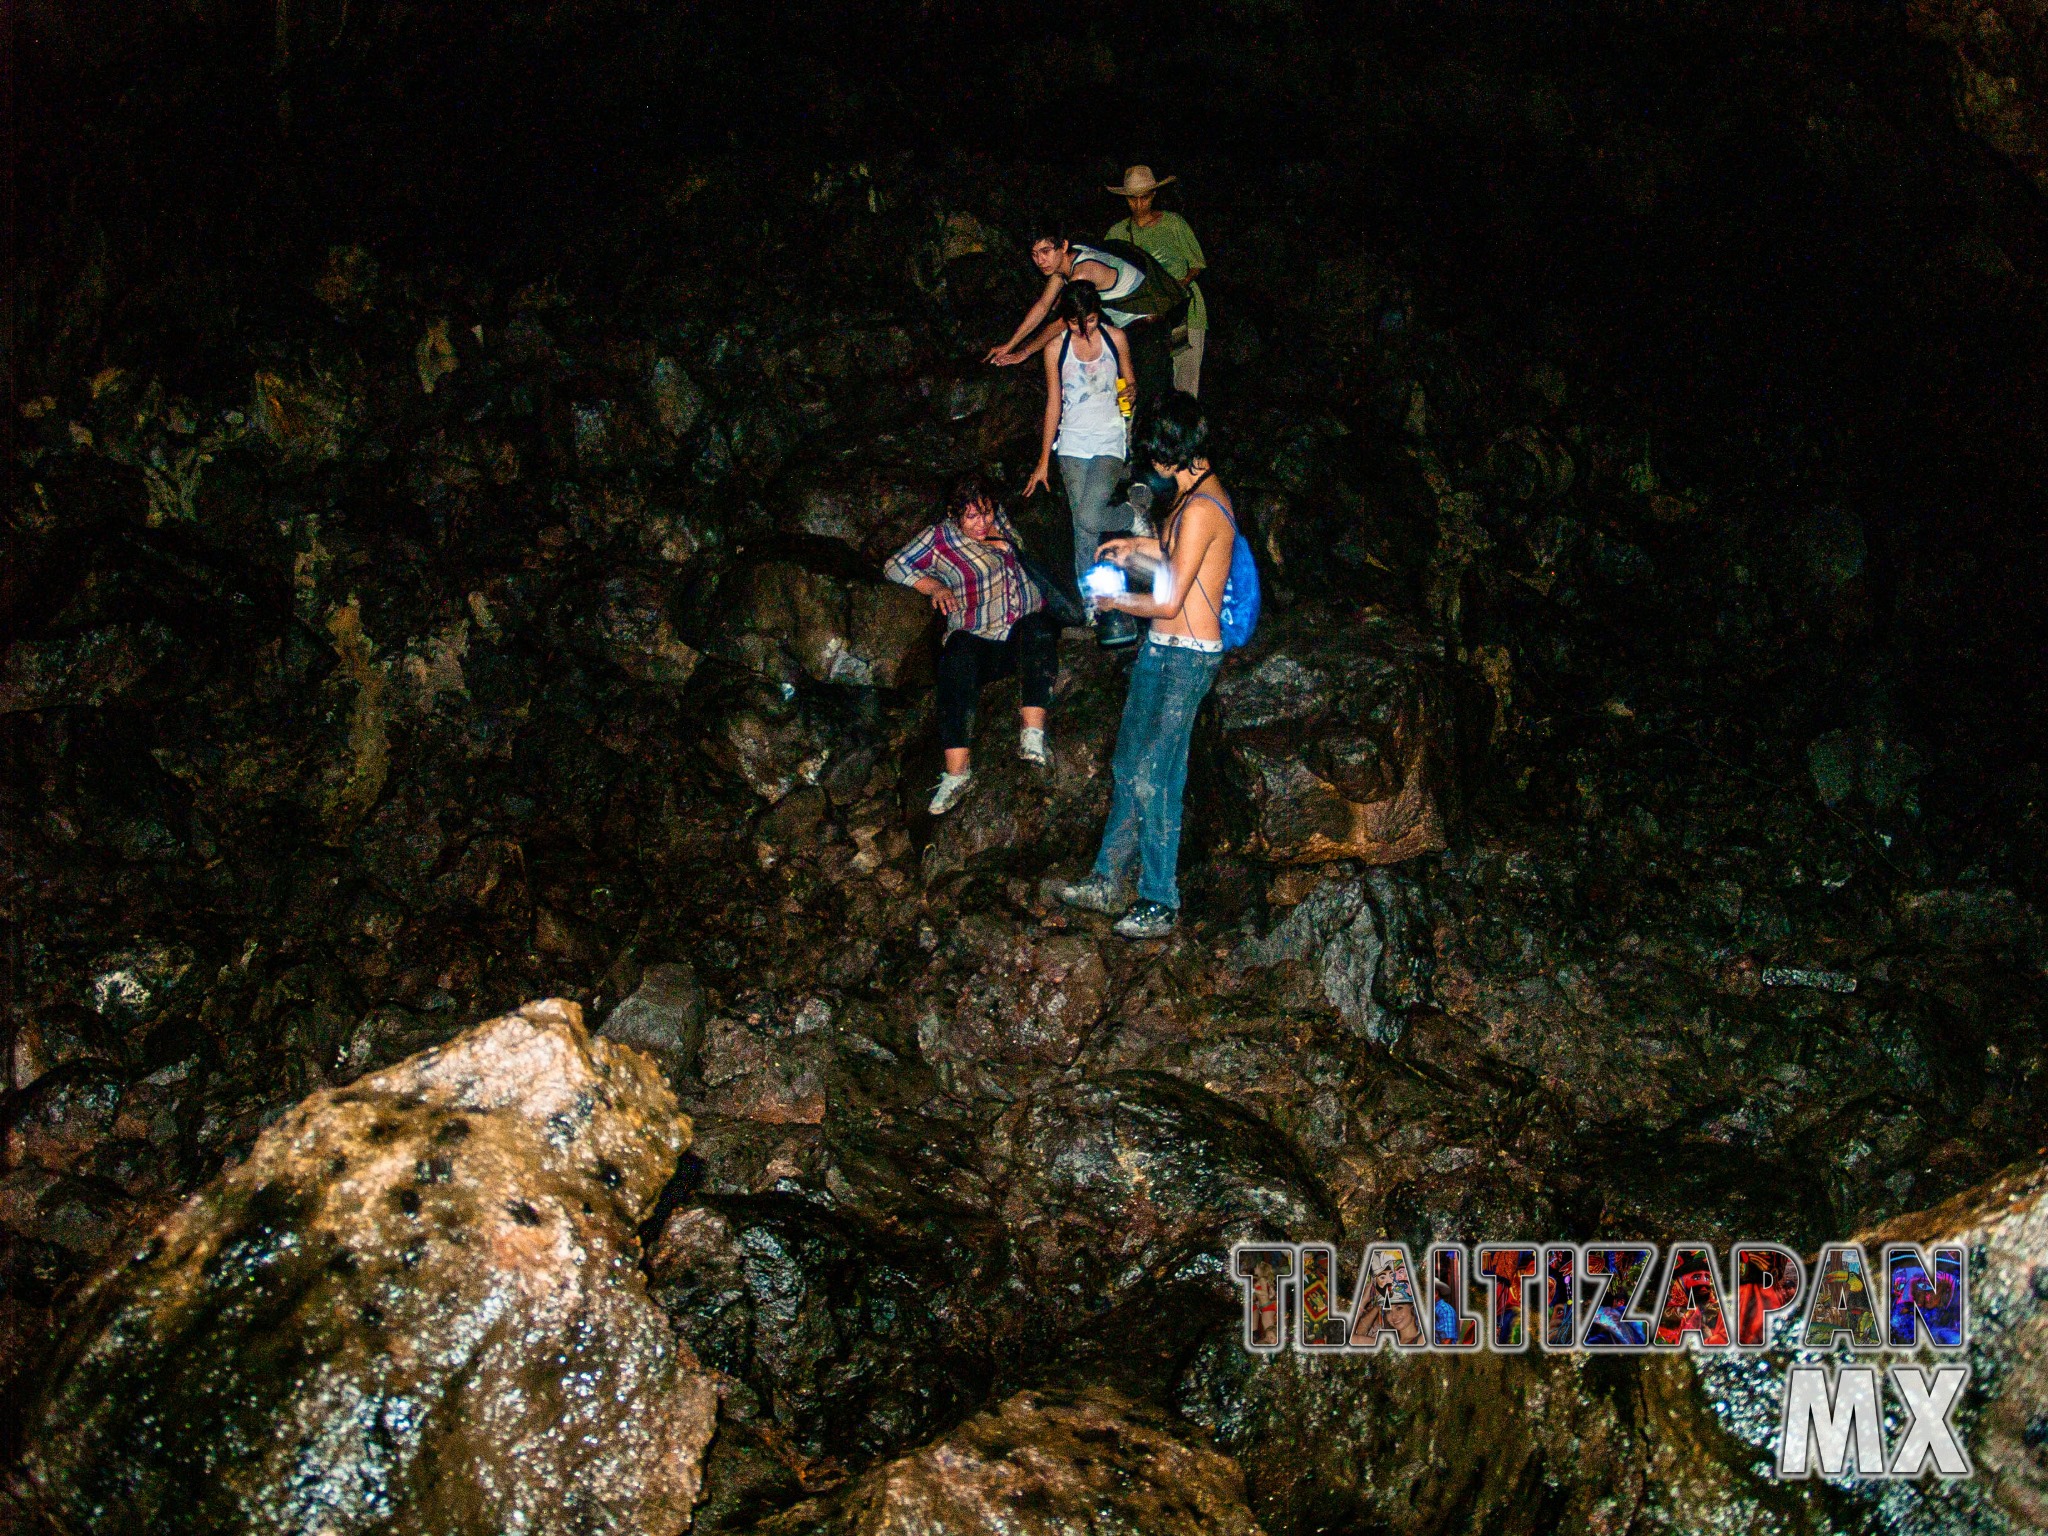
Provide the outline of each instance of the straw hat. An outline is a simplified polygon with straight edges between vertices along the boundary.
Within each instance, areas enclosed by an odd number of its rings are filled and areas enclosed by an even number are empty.
[[[1106,191],[1122,197],[1136,197],[1146,195],[1177,180],[1175,176],[1168,176],[1162,179],[1155,179],[1150,166],[1136,165],[1126,169],[1123,185],[1107,187]]]

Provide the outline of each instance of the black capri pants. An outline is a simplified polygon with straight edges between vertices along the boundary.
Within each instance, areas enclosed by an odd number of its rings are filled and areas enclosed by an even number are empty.
[[[979,693],[987,683],[1014,675],[1019,675],[1022,707],[1047,707],[1057,672],[1058,620],[1039,610],[1014,623],[1006,639],[995,642],[962,629],[947,636],[939,653],[936,685],[942,749],[970,748]]]

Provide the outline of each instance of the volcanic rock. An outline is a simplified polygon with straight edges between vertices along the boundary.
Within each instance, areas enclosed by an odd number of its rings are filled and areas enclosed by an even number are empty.
[[[759,1527],[760,1536],[1162,1536],[1258,1536],[1259,1528],[1245,1504],[1241,1477],[1231,1460],[1177,1437],[1169,1420],[1104,1387],[1081,1392],[1031,1391],[1019,1393],[929,1447],[878,1469],[837,1499],[811,1501]]]
[[[587,1034],[573,1002],[535,1003],[348,1087],[315,1093],[259,1138],[249,1157],[190,1201],[93,1288],[30,1422],[26,1485],[54,1521],[95,1532],[354,1530],[679,1532],[685,1527],[715,1412],[715,1389],[645,1295],[634,1234],[691,1135],[648,1059]]]
[[[1303,609],[1264,630],[1241,666],[1219,678],[1215,691],[1233,781],[1249,806],[1249,823],[1238,840],[1241,851],[1279,864],[1308,864],[1349,858],[1384,865],[1442,849],[1459,803],[1451,707],[1447,682],[1420,639],[1397,624],[1334,620]]]

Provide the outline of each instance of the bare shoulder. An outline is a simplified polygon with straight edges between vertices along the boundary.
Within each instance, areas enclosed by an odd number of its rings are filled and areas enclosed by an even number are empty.
[[[1190,537],[1189,542],[1205,550],[1211,549],[1217,540],[1229,540],[1232,536],[1234,512],[1229,496],[1219,487],[1205,487],[1189,494],[1180,508],[1179,521]]]

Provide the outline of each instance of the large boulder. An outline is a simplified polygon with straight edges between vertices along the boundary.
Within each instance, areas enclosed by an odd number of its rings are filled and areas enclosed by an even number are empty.
[[[920,1050],[928,1062],[961,1067],[978,1062],[1063,1067],[1073,1063],[1104,1011],[1110,984],[1100,953],[1091,939],[1081,934],[1032,934],[1008,932],[990,948],[981,967],[960,987],[950,1017],[934,1011],[920,1027]]]
[[[941,499],[934,484],[910,484],[871,471],[866,475],[809,489],[803,495],[797,524],[809,535],[836,541],[857,550],[876,566],[932,522]]]
[[[1848,1487],[1875,1530],[1889,1533],[1954,1529],[1988,1533],[2033,1532],[2048,1527],[2048,1472],[2042,1452],[2048,1395],[2048,1164],[2037,1160],[2014,1166],[1934,1207],[1902,1216],[1851,1237],[1875,1267],[1888,1243],[1963,1246],[1968,1271],[1967,1352],[1957,1357],[1970,1366],[1970,1382],[1953,1417],[1974,1472],[1964,1480],[1851,1481]],[[1785,1374],[1796,1358],[1788,1349],[1766,1353],[1771,1391],[1741,1390],[1745,1362],[1698,1356],[1699,1399],[1719,1409],[1757,1456],[1773,1454]],[[1932,1365],[1937,1358],[1922,1352],[1919,1363]],[[1866,1357],[1890,1365],[1894,1356]]]
[[[1913,30],[1951,49],[1952,94],[1958,122],[1990,148],[2005,157],[2041,191],[2048,191],[2048,36],[2039,5],[2022,0],[1915,0],[1905,9]]]
[[[653,1057],[671,1081],[693,1070],[703,1040],[708,1001],[703,987],[690,964],[677,962],[649,966],[634,991],[612,1010],[598,1032],[606,1038],[641,1050]]]
[[[1300,968],[1313,991],[1334,1008],[1349,1030],[1388,1046],[1400,1039],[1404,1010],[1427,1000],[1427,979],[1433,967],[1427,928],[1412,894],[1399,884],[1394,872],[1377,866],[1360,873],[1338,865],[1266,935],[1247,939],[1232,956],[1232,965],[1241,970]]]
[[[1215,685],[1218,719],[1228,751],[1228,770],[1249,807],[1249,821],[1232,839],[1238,851],[1281,864],[1311,864],[1346,859],[1384,865],[1443,849],[1458,803],[1452,703],[1443,666],[1420,636],[1382,615],[1299,609],[1268,624],[1246,656]]]
[[[800,679],[862,687],[898,687],[910,682],[912,663],[921,657],[933,615],[927,600],[906,588],[880,582],[849,582],[787,562],[773,562],[741,568],[719,585],[715,649],[723,656],[781,683]]]
[[[716,1388],[647,1297],[635,1237],[692,1133],[653,1064],[636,1051],[590,1037],[573,1002],[530,1004],[350,1086],[313,1094],[260,1136],[247,1160],[201,1191],[83,1297],[79,1318],[28,1421],[24,1489],[58,1527],[102,1533],[587,1531],[673,1535],[686,1527],[716,1409]]]
[[[772,1193],[758,1196],[712,1197],[673,1212],[650,1256],[651,1292],[704,1363],[745,1382],[779,1431],[806,1455],[864,1458],[896,1454],[952,1424],[979,1404],[992,1368],[987,1342],[988,1312],[963,1295],[947,1261],[967,1268],[957,1244],[891,1236],[855,1217],[831,1211],[796,1195]]]
[[[1292,1143],[1265,1121],[1233,1103],[1161,1071],[1130,1070],[1051,1088],[1015,1106],[994,1129],[989,1156],[1018,1268],[1037,1294],[1075,1317],[1097,1316],[1150,1285],[1193,1282],[1226,1303],[1234,1292],[1221,1275],[1222,1257],[1236,1240],[1306,1240],[1333,1233],[1338,1219],[1330,1198]]]
[[[1753,1455],[1727,1434],[1692,1388],[1685,1360],[1669,1356],[1607,1363],[1584,1355],[1504,1354],[1250,1355],[1234,1328],[1219,1331],[1198,1353],[1182,1380],[1177,1406],[1243,1466],[1251,1510],[1272,1530],[1362,1530],[1420,1536],[1455,1530],[1530,1536],[1561,1530],[1814,1533],[1838,1528],[1751,1470]],[[1626,1385],[1617,1386],[1614,1365],[1627,1366]]]
[[[924,1449],[877,1469],[840,1496],[807,1502],[757,1528],[760,1536],[1138,1536],[1258,1536],[1259,1528],[1245,1504],[1241,1476],[1230,1459],[1186,1441],[1165,1416],[1138,1406],[1109,1389],[1021,1392]]]

